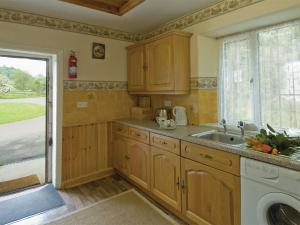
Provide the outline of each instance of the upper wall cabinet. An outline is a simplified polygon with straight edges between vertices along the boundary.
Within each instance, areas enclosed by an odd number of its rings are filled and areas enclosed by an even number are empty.
[[[190,87],[190,41],[191,33],[175,31],[163,35],[152,38],[134,45],[127,48],[128,52],[128,89],[131,94],[188,94]]]
[[[129,49],[127,53],[128,65],[127,64],[128,70],[128,87],[130,91],[144,91],[145,89],[145,73],[144,75],[145,67],[145,57],[144,46],[137,46],[137,47]]]

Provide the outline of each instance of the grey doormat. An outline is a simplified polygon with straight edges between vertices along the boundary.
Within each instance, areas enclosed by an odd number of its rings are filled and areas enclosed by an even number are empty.
[[[42,188],[36,191],[13,198],[8,200],[0,201],[0,225],[3,225],[15,221],[37,214],[44,212],[48,210],[62,206],[65,204],[62,198],[52,185],[47,185]]]

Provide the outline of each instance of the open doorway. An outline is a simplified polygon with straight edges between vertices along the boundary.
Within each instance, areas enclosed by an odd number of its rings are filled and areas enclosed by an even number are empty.
[[[0,152],[0,195],[51,182],[52,154],[52,140],[51,136],[52,132],[52,82],[50,66],[52,60],[46,56],[36,55],[29,53],[23,53],[0,51]]]

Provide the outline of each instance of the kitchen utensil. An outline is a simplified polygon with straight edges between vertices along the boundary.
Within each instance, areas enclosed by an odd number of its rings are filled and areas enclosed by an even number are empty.
[[[187,118],[186,111],[185,107],[181,106],[175,106],[173,109],[173,114],[175,118],[176,125],[187,125]]]
[[[168,118],[167,110],[165,109],[160,109],[159,112],[159,117],[161,118],[168,119],[167,116]]]

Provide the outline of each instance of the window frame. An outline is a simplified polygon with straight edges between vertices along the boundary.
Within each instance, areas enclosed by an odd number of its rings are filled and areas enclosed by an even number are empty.
[[[251,109],[253,114],[253,121],[244,121],[252,123],[259,127],[263,127],[261,101],[260,74],[259,53],[259,33],[268,30],[277,29],[281,27],[294,25],[295,24],[300,27],[300,19],[292,21],[286,22],[279,24],[273,25],[258,29],[223,38],[220,40],[219,49],[219,71],[218,78],[219,82],[218,93],[218,107],[219,111],[218,116],[218,120],[220,121],[225,118],[225,114],[224,87],[224,70],[223,65],[224,47],[226,43],[234,42],[239,40],[248,39],[250,44],[249,48],[251,49],[250,54],[250,69],[252,84],[252,102],[253,108]],[[238,125],[229,123],[228,125]]]

